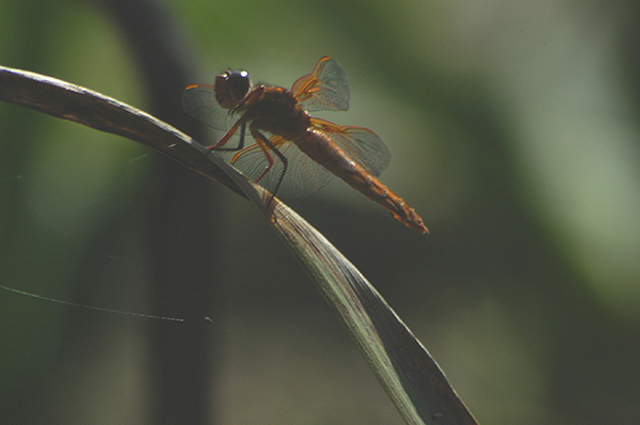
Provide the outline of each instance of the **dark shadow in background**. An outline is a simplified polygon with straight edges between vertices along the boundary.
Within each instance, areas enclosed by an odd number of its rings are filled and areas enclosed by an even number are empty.
[[[220,243],[220,226],[215,225],[219,217],[215,201],[219,187],[209,180],[160,155],[154,154],[150,174],[141,189],[133,209],[111,220],[95,238],[87,253],[78,286],[84,292],[91,292],[91,286],[110,284],[96,277],[95,272],[105,266],[95,263],[113,257],[114,253],[131,253],[131,247],[138,247],[143,253],[132,258],[125,255],[127,261],[142,262],[148,282],[146,290],[150,299],[151,314],[185,318],[185,323],[177,325],[153,320],[148,323],[149,352],[147,358],[150,398],[148,417],[153,424],[210,424],[213,413],[213,378],[219,353],[215,339],[222,307],[219,282],[223,282],[216,266],[224,263]],[[196,80],[195,61],[184,38],[185,31],[175,22],[172,12],[165,3],[151,0],[105,0],[97,3],[115,21],[121,32],[132,57],[136,59],[149,101],[149,113],[186,132],[197,140],[203,140],[203,131],[182,111],[179,99],[185,87]],[[78,344],[84,344],[75,329],[85,329],[89,335],[96,332],[98,325],[87,323],[78,311],[78,321],[69,327],[75,331],[71,339]]]
[[[397,42],[376,15],[361,17],[367,2],[324,1],[318,7],[336,27],[350,31],[349,39],[360,47],[361,60],[387,64],[381,67],[395,72],[385,77],[392,89],[422,109],[451,116],[469,136],[466,155],[473,157],[472,186],[455,220],[433,229],[429,240],[407,238],[402,227],[383,223],[391,218],[381,214],[379,223],[312,198],[295,208],[326,235],[367,276],[377,276],[372,282],[398,311],[435,316],[456,306],[441,303],[449,293],[461,294],[460,304],[484,297],[497,297],[510,315],[511,323],[533,354],[543,349],[538,359],[550,385],[548,406],[559,423],[591,424],[608,423],[640,423],[640,409],[628,408],[640,404],[640,361],[640,329],[615,317],[585,291],[584,278],[535,216],[530,213],[517,182],[504,121],[492,103],[496,100],[479,84],[442,75],[416,79],[411,66],[393,67],[388,64],[402,62]],[[184,326],[151,321],[149,328],[152,389],[150,424],[210,424],[213,399],[212,388],[221,346],[215,339],[223,309],[221,292],[229,282],[215,267],[226,262],[220,227],[214,226],[220,217],[214,201],[219,188],[213,183],[155,154],[155,164],[132,215],[115,217],[97,234],[84,259],[84,267],[77,284],[81,292],[101,291],[106,282],[95,278],[103,260],[119,250],[137,250],[149,273],[152,313],[191,318]],[[180,30],[162,3],[147,0],[98,2],[118,24],[140,66],[150,99],[150,112],[198,139],[202,134],[180,109],[177,99],[196,74],[194,64]],[[282,288],[299,286],[300,271],[284,276],[267,248],[259,242],[245,248],[244,254],[259,261],[257,282],[277,308],[304,308],[269,292],[269,267],[273,267]],[[630,71],[629,85],[640,93],[638,79],[640,34],[638,25],[630,25],[624,47]],[[390,286],[404,265],[426,262],[429,273],[424,284],[405,289]],[[79,311],[70,338],[77,345],[89,344],[97,328]],[[255,240],[275,240],[266,225],[256,230]],[[247,298],[246,309],[264,308],[264,297]],[[383,240],[387,249],[365,250],[361,247],[378,246]],[[85,293],[78,301],[93,299]],[[202,320],[209,315],[215,324]],[[300,290],[305,297],[312,291]]]

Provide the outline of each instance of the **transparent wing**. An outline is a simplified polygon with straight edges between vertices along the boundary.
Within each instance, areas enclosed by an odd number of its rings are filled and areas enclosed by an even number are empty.
[[[350,94],[347,80],[346,73],[339,63],[333,59],[328,57],[323,57],[316,65],[312,73],[299,78],[293,85],[291,90],[295,97],[308,112],[325,110],[329,111],[348,110],[350,99]]]
[[[391,154],[385,143],[374,133],[366,128],[354,126],[339,126],[328,121],[316,118],[312,118],[312,125],[317,129],[323,132],[341,148],[349,158],[361,165],[371,174],[377,177],[387,168],[391,160]]]
[[[187,87],[184,91],[182,97],[182,105],[184,110],[195,119],[211,127],[225,131],[229,129],[233,120],[228,111],[222,108],[217,101],[215,94],[214,87],[210,85],[200,84],[195,84]]]
[[[287,169],[276,196],[286,199],[291,199],[307,195],[314,192],[327,185],[333,177],[331,173],[298,149],[295,143],[288,141],[279,136],[272,136],[270,140],[286,158],[288,162]],[[257,179],[268,166],[267,157],[258,144],[254,144],[236,153],[231,162],[235,166],[252,179]],[[258,183],[271,192],[276,186],[283,173],[283,164],[277,156],[271,153],[274,163],[270,170],[266,173]]]

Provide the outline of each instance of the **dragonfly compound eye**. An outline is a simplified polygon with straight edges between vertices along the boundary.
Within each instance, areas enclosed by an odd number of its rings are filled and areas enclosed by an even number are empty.
[[[216,99],[223,108],[229,109],[235,107],[247,94],[250,88],[250,81],[248,71],[234,71],[228,70],[217,76],[215,84]]]

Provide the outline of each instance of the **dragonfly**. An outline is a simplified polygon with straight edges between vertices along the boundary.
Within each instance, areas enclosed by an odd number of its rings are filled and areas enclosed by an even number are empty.
[[[428,229],[413,208],[379,181],[378,177],[390,164],[391,154],[384,142],[372,131],[363,127],[338,125],[310,115],[314,111],[345,111],[349,109],[350,95],[346,74],[340,63],[329,57],[322,57],[311,73],[296,80],[290,90],[280,87],[262,84],[252,87],[248,72],[241,70],[228,70],[216,76],[214,85],[194,84],[187,86],[182,95],[182,106],[188,114],[207,125],[227,132],[218,142],[206,149],[217,152],[234,151],[230,163],[274,195],[290,198],[306,195],[323,187],[336,175],[349,185],[386,209],[399,221],[421,233],[428,233]],[[245,147],[246,128],[256,143]]]

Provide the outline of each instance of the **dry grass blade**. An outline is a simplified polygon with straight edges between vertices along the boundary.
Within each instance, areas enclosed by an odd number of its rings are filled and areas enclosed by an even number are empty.
[[[234,191],[245,195],[263,211],[288,246],[310,274],[319,290],[338,314],[382,385],[408,424],[449,425],[473,425],[477,423],[447,381],[444,375],[427,351],[384,300],[355,267],[318,232],[284,204],[275,198],[267,205],[268,193],[223,161],[211,155],[200,145],[183,133],[156,118],[120,102],[84,88],[58,80],[29,72],[0,67],[0,99],[5,101],[132,139],[154,148],[192,169],[217,181]]]
[[[321,234],[287,206],[274,197],[268,208],[264,200],[271,196],[264,189],[249,180],[237,181],[249,198],[258,204],[288,246],[312,277],[317,287],[331,306],[337,313],[376,376],[407,424],[450,425],[477,425],[476,420],[449,384],[443,373],[427,351],[365,277]]]
[[[106,132],[122,136],[149,146],[174,159],[191,169],[215,180],[237,193],[242,194],[236,184],[207,158],[207,151],[190,137],[171,126],[140,110],[109,97],[80,86],[39,74],[0,66],[0,100],[35,110],[50,115],[82,124]]]

